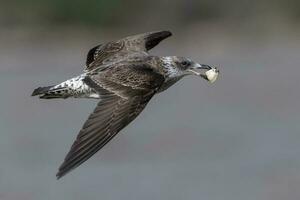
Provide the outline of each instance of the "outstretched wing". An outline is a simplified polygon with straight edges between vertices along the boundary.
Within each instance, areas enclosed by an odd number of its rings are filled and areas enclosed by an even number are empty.
[[[107,143],[122,129],[138,116],[163,82],[164,78],[160,75],[154,72],[148,71],[144,69],[146,66],[142,67],[138,70],[136,66],[118,66],[114,72],[108,70],[96,75],[92,75],[85,80],[86,84],[98,91],[101,95],[101,100],[93,112],[83,126],[65,159],[57,174],[57,178],[59,178],[78,166],[88,159],[98,151]],[[126,72],[128,77],[132,77],[126,79],[116,76],[111,76],[111,73],[116,73],[116,71]]]
[[[164,39],[171,36],[171,32],[167,31],[158,31],[156,32],[151,32],[127,37],[117,41],[108,42],[108,43],[96,46],[89,51],[87,55],[86,64],[86,71],[90,71],[94,69],[107,62],[110,62],[127,56],[130,54],[145,54],[149,50],[156,46],[158,44]]]

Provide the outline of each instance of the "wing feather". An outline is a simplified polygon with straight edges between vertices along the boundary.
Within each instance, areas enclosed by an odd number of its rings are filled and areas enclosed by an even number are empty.
[[[56,177],[60,178],[70,171],[78,166],[92,156],[114,137],[117,133],[134,119],[136,118],[146,105],[153,95],[153,92],[141,97],[135,97],[129,100],[122,99],[116,95],[114,102],[100,102],[94,111],[87,120],[72,146],[63,163],[60,167]],[[104,116],[101,115],[105,112]]]
[[[89,76],[84,81],[90,86],[100,93],[101,99],[97,106],[84,124],[69,152],[66,156],[57,174],[58,179],[77,167],[88,159],[98,151],[106,144],[121,130],[137,117],[145,107],[152,97],[158,90],[164,80],[163,76],[156,73],[150,70],[143,70],[142,66],[139,70],[136,66],[128,65],[121,65],[119,69],[115,69],[121,74],[126,73],[126,76],[116,76],[114,70],[110,70]],[[115,83],[108,86],[106,83],[108,81]],[[119,95],[121,93],[124,95]]]
[[[155,31],[157,32],[152,32],[135,35],[124,38],[117,41],[112,41],[105,44],[100,45],[96,46],[90,50],[87,55],[85,71],[91,71],[97,68],[106,63],[110,62],[114,62],[124,58],[128,57],[133,54],[143,54],[143,55],[147,54],[147,51],[153,48],[157,45],[163,40],[172,35],[171,31]]]

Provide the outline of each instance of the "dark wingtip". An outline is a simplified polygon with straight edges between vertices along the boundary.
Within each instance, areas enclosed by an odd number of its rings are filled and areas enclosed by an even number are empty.
[[[60,166],[57,173],[56,172],[56,176],[57,180],[61,179],[62,177],[66,175],[69,171],[64,170],[60,167],[62,166]]]
[[[172,34],[170,31],[155,31],[157,32],[152,32],[147,35],[146,40],[146,49],[149,50],[156,46],[157,45],[163,40],[173,35]]]
[[[153,34],[160,35],[160,37],[166,38],[172,36],[172,35],[171,31],[165,30],[160,30],[162,31],[157,31],[150,33]]]
[[[61,174],[59,171],[56,175],[56,179],[58,180],[62,178],[64,175],[65,174]]]
[[[56,175],[56,179],[58,180],[60,179],[72,171],[74,168],[72,168],[64,167],[65,163],[63,163],[59,168],[57,173]]]
[[[167,36],[168,34],[168,37],[172,36],[172,32],[170,31],[164,31]]]

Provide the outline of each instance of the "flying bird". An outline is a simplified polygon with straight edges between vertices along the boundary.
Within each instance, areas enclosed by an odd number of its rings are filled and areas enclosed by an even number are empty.
[[[99,100],[98,104],[83,126],[60,167],[56,176],[60,178],[83,163],[98,151],[114,137],[119,132],[139,115],[154,95],[167,89],[183,77],[192,74],[199,76],[211,82],[215,81],[219,72],[218,69],[204,64],[199,64],[185,57],[171,56],[165,56],[163,57],[151,55],[147,52],[163,40],[172,35],[170,31],[156,31],[127,37],[119,40],[106,43],[96,46],[88,51],[84,73],[78,76],[65,81],[59,84],[45,87],[39,87],[33,91],[32,96],[38,96],[42,99],[67,98],[71,97],[78,98],[90,98]]]

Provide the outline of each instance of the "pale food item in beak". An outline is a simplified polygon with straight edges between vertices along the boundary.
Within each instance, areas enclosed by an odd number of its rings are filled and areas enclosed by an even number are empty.
[[[219,71],[215,68],[213,68],[205,72],[205,74],[207,79],[210,83],[214,83],[216,80],[219,74]]]

